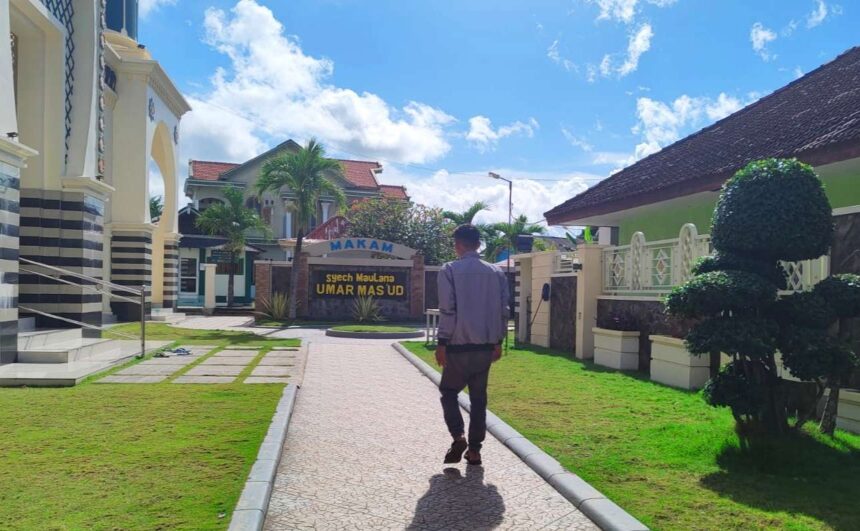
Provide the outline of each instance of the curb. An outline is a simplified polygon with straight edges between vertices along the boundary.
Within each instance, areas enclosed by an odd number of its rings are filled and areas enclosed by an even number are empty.
[[[648,528],[577,475],[568,471],[557,461],[488,410],[487,415],[487,430],[520,458],[533,470],[543,478],[565,498],[604,531],[647,531]],[[442,375],[399,343],[393,343],[393,347],[438,387]],[[459,403],[465,410],[470,411],[470,401],[468,395],[462,392],[459,396]]]
[[[421,338],[425,336],[425,332],[421,330],[406,332],[361,332],[339,331],[330,328],[326,330],[325,335],[330,337],[360,339],[406,339]]]
[[[245,483],[244,488],[234,510],[229,527],[230,531],[257,531],[262,530],[270,500],[275,476],[281,456],[282,447],[285,440],[288,426],[295,402],[298,388],[295,384],[288,383],[278,404],[267,434],[262,443],[255,462]]]

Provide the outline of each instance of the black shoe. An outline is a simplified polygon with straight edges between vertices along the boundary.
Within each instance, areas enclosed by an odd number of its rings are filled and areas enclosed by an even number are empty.
[[[454,441],[445,456],[443,463],[446,464],[450,464],[459,463],[462,459],[464,453],[468,446],[467,441],[460,439]]]
[[[469,451],[465,455],[466,460],[468,465],[477,466],[482,466],[482,462],[480,452],[474,452]],[[473,455],[478,456],[473,459]]]

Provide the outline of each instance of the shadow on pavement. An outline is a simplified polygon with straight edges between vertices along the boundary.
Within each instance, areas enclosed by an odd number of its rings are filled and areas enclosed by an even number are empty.
[[[429,481],[429,489],[417,502],[413,519],[408,529],[412,530],[425,529],[443,529],[456,524],[457,529],[493,529],[502,523],[505,510],[504,500],[494,485],[484,483],[484,471],[483,467],[467,466],[465,478],[458,468],[446,468],[443,473],[432,476]]]

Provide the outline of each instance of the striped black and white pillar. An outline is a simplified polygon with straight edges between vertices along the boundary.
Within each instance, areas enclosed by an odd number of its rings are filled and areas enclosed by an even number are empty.
[[[177,304],[179,273],[179,234],[175,238],[165,237],[164,252],[163,304],[162,308],[176,308]]]
[[[85,192],[25,188],[21,190],[20,211],[20,255],[25,258],[97,279],[102,279],[103,246],[104,201]],[[67,319],[98,327],[102,325],[101,295],[92,289],[97,284],[68,275],[60,275],[61,279],[88,287],[71,285],[29,273],[22,273],[19,278],[19,301],[22,306]],[[70,322],[34,313],[37,328],[69,328],[79,326]],[[97,337],[100,332],[94,329],[83,328],[84,337]],[[30,315],[26,310],[21,310],[21,315]]]
[[[18,313],[18,283],[19,223],[19,169],[24,160],[4,150],[4,145],[0,143],[0,364],[13,363],[17,358]]]
[[[149,315],[151,311],[151,280],[152,258],[152,232],[147,230],[127,230],[119,228],[115,225],[112,230],[111,247],[111,282],[121,285],[139,289],[142,285],[146,285],[147,295],[147,306],[144,314]],[[140,321],[140,305],[116,299],[111,302],[111,309],[120,321]]]

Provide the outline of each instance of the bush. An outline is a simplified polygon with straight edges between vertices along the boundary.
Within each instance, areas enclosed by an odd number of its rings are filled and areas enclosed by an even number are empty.
[[[822,184],[810,166],[793,159],[767,159],[750,163],[734,175],[724,186],[713,216],[711,237],[714,247],[720,251],[767,260],[795,261],[816,258],[826,253],[831,241],[833,231],[832,212]]]
[[[685,342],[687,350],[693,354],[708,354],[712,352],[722,352],[729,355],[745,355],[751,358],[762,359],[773,355],[777,347],[777,337],[779,330],[777,323],[768,319],[751,317],[744,319],[739,319],[727,317],[709,319],[694,327],[688,335]]]
[[[275,321],[283,321],[287,320],[289,309],[289,299],[287,295],[283,293],[274,293],[270,299],[263,299],[261,303],[263,308],[263,312],[257,312],[258,314]]]
[[[381,313],[381,311],[378,303],[373,296],[359,296],[354,300],[352,313],[353,317],[356,321],[361,323],[374,322],[380,322],[385,320]]]
[[[772,283],[780,290],[787,289],[787,274],[784,268],[778,263],[771,260],[761,260],[742,256],[731,253],[720,252],[713,255],[701,258],[694,267],[692,271],[694,275],[723,270],[744,271],[757,274]]]
[[[776,299],[777,287],[759,275],[744,271],[730,270],[728,271],[714,271],[697,275],[683,285],[673,289],[666,299],[666,308],[670,314],[687,317],[714,316],[729,311],[745,313],[770,304]]]
[[[822,329],[799,327],[793,327],[784,331],[780,339],[780,350],[782,354],[783,363],[792,375],[802,380],[811,381],[849,374],[857,364],[858,360],[848,344],[828,334],[826,330]]]
[[[852,274],[842,274],[829,277],[820,282],[814,289],[814,293],[823,298],[839,318],[851,318],[860,316],[860,276]]]
[[[825,329],[835,321],[837,316],[831,307],[823,297],[816,292],[797,292],[777,300],[772,311],[776,320],[780,322],[785,328],[802,327]]]
[[[716,377],[708,381],[703,392],[706,402],[715,407],[729,407],[735,416],[748,415],[753,416],[758,415],[766,403],[766,395],[763,388],[759,386],[754,382],[749,380],[743,366],[744,362],[736,361],[726,365]],[[758,370],[764,369],[760,362],[751,362],[759,365]]]

